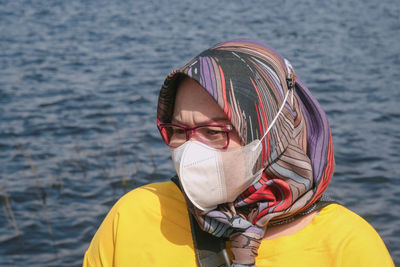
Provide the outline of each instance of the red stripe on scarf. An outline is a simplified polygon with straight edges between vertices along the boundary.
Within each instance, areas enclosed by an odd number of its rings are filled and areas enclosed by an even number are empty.
[[[268,122],[266,116],[266,114],[261,97],[258,89],[251,77],[249,77],[249,78],[253,85],[258,96],[259,103],[260,107],[261,105],[262,111],[263,120],[265,124],[265,129],[268,129]],[[270,151],[269,134],[269,132],[266,137],[267,145],[267,153],[265,154],[269,155]],[[264,128],[263,130],[262,128],[262,124],[260,124],[260,128],[262,129],[262,131],[260,138],[261,138],[264,133]],[[264,144],[262,153],[263,157],[262,158],[262,162],[264,162]]]
[[[224,112],[227,116],[229,121],[230,119],[231,121],[231,111],[228,104],[226,93],[226,83],[224,74],[222,69],[220,65],[219,67],[218,65],[221,77],[222,88],[224,104]]]
[[[287,209],[292,203],[292,193],[289,186],[284,180],[274,179],[272,185],[264,185],[256,192],[261,191],[260,194],[264,193],[265,199],[258,196],[254,198],[253,194],[251,199],[257,199],[255,202],[262,200],[269,200],[269,204],[267,209],[262,210],[256,217],[253,221],[253,224],[256,224],[257,221],[268,213],[271,208],[274,208],[274,212],[278,212]]]
[[[256,101],[254,103],[255,107],[258,120],[260,130],[263,132],[264,131],[261,120],[260,115],[258,111],[258,107]],[[261,162],[264,162],[265,158],[265,144],[266,143],[262,142],[262,150],[261,155],[262,157]]]

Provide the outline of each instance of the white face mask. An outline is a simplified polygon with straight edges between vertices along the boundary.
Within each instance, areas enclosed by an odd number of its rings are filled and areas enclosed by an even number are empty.
[[[262,150],[262,146],[258,146],[259,141],[257,140],[250,144],[235,149],[224,151],[212,148],[198,141],[188,141],[176,149],[171,149],[172,159],[184,191],[191,202],[199,209],[208,211],[216,208],[218,204],[234,201],[240,193],[250,186],[259,179],[262,173],[262,169],[253,172],[254,168]]]
[[[208,211],[216,208],[218,204],[232,202],[245,190],[259,180],[263,172],[262,168],[257,169],[256,165],[262,150],[261,142],[273,125],[283,108],[289,93],[285,96],[283,103],[276,116],[269,126],[263,137],[259,140],[255,140],[249,144],[238,148],[227,150],[219,150],[208,146],[198,141],[188,141],[177,148],[171,149],[172,160],[185,194],[194,205],[201,210]]]

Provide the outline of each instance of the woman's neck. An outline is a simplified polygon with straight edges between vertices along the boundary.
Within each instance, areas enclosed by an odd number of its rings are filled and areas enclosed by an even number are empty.
[[[285,224],[280,225],[268,226],[263,239],[266,240],[274,239],[280,237],[294,234],[295,233],[306,227],[312,220],[317,213],[317,211],[316,211],[309,214],[303,216]]]

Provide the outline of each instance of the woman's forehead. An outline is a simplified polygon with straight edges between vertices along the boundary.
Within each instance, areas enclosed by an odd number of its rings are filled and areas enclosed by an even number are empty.
[[[191,123],[199,123],[204,124],[220,122],[229,122],[224,112],[204,88],[200,86],[197,82],[190,78],[186,78],[178,87],[177,91],[172,119],[173,122],[184,124]]]

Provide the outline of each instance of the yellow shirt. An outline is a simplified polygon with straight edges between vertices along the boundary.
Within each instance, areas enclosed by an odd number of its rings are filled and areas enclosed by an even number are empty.
[[[104,220],[94,237],[85,255],[83,266],[119,266],[124,267],[135,266],[197,266],[188,214],[183,196],[174,183],[170,182],[151,184],[135,189],[124,196],[116,203]],[[294,234],[269,240],[263,240],[260,246],[256,263],[257,267],[270,266],[280,266],[284,267],[293,266],[325,266],[375,266],[379,267],[394,266],[393,262],[382,240],[373,228],[363,219],[354,213],[340,205],[332,204],[321,210],[306,227]]]

